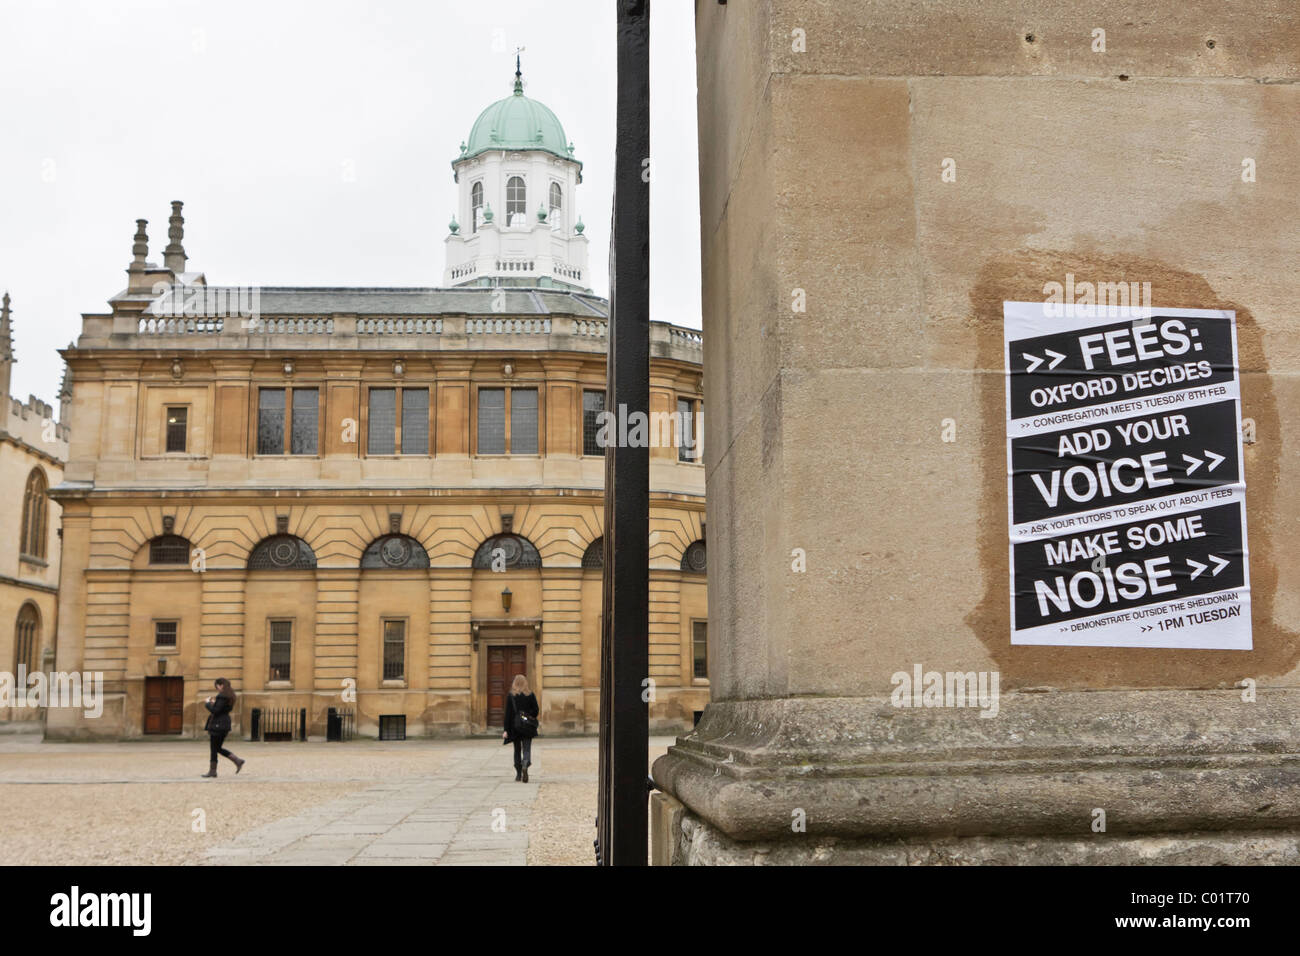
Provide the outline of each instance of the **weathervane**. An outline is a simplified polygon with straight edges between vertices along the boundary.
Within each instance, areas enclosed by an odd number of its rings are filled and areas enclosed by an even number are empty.
[[[521,65],[520,54],[525,51],[525,47],[521,46],[516,49],[516,74],[515,93],[522,93]]]

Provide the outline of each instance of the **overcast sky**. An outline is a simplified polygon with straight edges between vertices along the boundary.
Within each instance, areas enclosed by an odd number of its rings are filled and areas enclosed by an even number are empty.
[[[450,163],[481,109],[512,92],[515,48],[522,45],[526,93],[554,110],[585,169],[575,205],[587,226],[593,288],[608,296],[607,265],[614,147],[615,77],[614,0],[303,0],[153,2],[0,0],[0,285],[13,299],[17,363],[11,392],[54,402],[63,362],[55,351],[79,335],[81,312],[107,312],[106,300],[124,288],[136,218],[149,219],[149,261],[161,264],[171,200],[184,200],[186,266],[220,285],[436,286],[442,283],[445,237],[457,194]],[[658,0],[652,16],[652,318],[699,328],[700,312],[693,5],[689,0]]]

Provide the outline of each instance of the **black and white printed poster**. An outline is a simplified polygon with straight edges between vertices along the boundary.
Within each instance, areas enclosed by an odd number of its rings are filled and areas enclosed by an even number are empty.
[[[1253,646],[1235,312],[1214,310],[1062,306],[1058,303],[1004,302],[1012,644],[1249,650]]]

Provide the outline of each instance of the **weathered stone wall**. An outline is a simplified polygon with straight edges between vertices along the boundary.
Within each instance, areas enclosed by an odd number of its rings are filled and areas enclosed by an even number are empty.
[[[1300,84],[1300,11],[1287,2],[1099,4],[1056,2],[840,3],[788,0],[723,5],[700,0],[697,24],[706,404],[714,701],[699,728],[656,766],[656,778],[686,805],[682,816],[728,840],[784,840],[810,861],[815,837],[869,841],[992,835],[1018,829],[1065,842],[1090,837],[1091,809],[1126,806],[1142,791],[1149,813],[1112,812],[1110,833],[1249,828],[1257,806],[1277,833],[1300,824],[1298,803],[1273,797],[1295,778],[1293,726],[1300,659],[1300,555],[1288,545],[1300,530],[1300,322]],[[1255,649],[1226,651],[1010,646],[1002,301],[1043,301],[1045,284],[1068,275],[1094,282],[1150,282],[1155,306],[1232,309],[1237,315],[1244,417],[1254,420],[1257,440],[1245,453]],[[921,665],[927,670],[999,672],[1004,696],[999,719],[890,708],[891,675]],[[950,815],[958,763],[1020,773]],[[1142,789],[1125,766],[1178,776],[1203,755],[1219,776]],[[1099,775],[1056,799],[1047,777],[1086,770]],[[1203,788],[1194,810],[1174,812],[1184,783]],[[821,799],[803,834],[790,830],[791,813]],[[1192,692],[1152,707],[1144,688]],[[1242,702],[1242,678],[1258,681],[1260,703]],[[896,793],[889,782],[904,764],[910,785]],[[1238,801],[1246,780],[1260,799]],[[791,570],[799,548],[808,570]]]

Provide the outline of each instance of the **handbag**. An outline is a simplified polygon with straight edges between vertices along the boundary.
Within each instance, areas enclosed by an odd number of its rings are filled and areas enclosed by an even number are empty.
[[[537,718],[521,713],[516,713],[514,720],[514,729],[516,736],[523,738],[531,738],[536,736],[539,728],[538,722]]]

